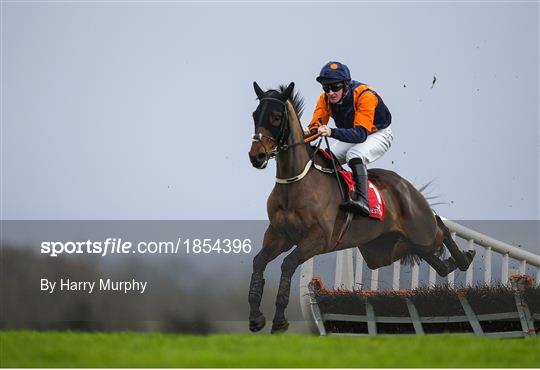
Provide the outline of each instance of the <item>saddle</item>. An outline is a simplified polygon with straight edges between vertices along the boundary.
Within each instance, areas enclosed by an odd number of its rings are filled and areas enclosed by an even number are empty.
[[[344,169],[342,165],[338,162],[333,153],[327,151],[319,148],[318,151],[323,159],[325,166],[329,166],[329,169],[319,168],[316,164],[316,167],[324,172],[333,172],[332,161],[334,159],[341,183],[341,184],[350,197],[354,196],[355,192],[355,182],[351,172]],[[370,180],[368,180],[368,198],[370,209],[370,213],[369,217],[374,219],[383,220],[384,218],[385,203],[381,193],[376,185]]]

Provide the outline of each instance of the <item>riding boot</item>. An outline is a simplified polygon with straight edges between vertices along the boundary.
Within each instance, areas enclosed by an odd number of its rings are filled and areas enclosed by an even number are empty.
[[[357,200],[349,199],[340,205],[341,209],[347,212],[351,212],[369,217],[370,209],[368,199],[368,176],[366,167],[361,158],[353,158],[348,162],[349,166],[352,170],[356,185],[355,187]]]

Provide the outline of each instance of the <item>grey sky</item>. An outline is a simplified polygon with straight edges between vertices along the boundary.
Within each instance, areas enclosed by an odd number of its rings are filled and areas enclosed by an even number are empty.
[[[253,169],[247,158],[253,126],[251,114],[256,104],[251,82],[256,79],[265,89],[293,81],[307,101],[303,124],[308,122],[320,89],[314,78],[323,64],[335,58],[349,65],[354,79],[371,84],[381,95],[393,114],[394,144],[388,153],[371,167],[391,168],[419,186],[435,178],[433,193],[449,204],[435,207],[444,216],[455,219],[539,219],[539,3],[232,3],[70,2],[2,2],[2,219],[266,219],[266,198],[274,184],[275,164],[263,171]],[[433,75],[438,80],[431,90]]]

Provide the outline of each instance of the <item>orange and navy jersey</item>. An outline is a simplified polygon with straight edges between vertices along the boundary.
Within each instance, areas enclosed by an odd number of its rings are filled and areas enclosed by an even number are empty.
[[[342,102],[337,104],[330,104],[324,91],[319,98],[310,125],[312,127],[320,123],[327,124],[331,116],[334,120],[337,128],[332,130],[332,136],[338,140],[352,143],[363,142],[369,134],[389,126],[391,122],[391,116],[390,112],[378,94],[369,86],[353,80],[349,84],[350,90],[344,98]]]

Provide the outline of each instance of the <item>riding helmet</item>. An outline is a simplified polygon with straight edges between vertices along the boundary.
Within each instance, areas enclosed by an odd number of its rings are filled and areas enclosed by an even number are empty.
[[[322,67],[319,75],[316,79],[316,81],[322,84],[330,84],[342,81],[350,82],[351,78],[349,68],[345,64],[335,61],[330,61]]]

